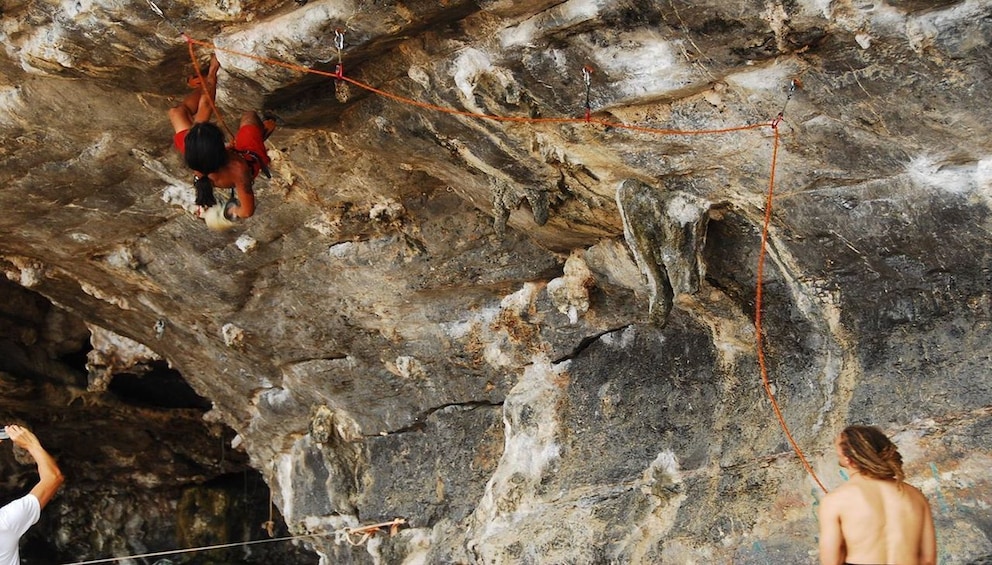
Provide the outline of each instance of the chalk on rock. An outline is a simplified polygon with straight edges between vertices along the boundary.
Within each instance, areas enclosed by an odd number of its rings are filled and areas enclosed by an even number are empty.
[[[244,331],[236,325],[227,322],[222,328],[222,336],[226,345],[229,347],[234,347],[241,346],[244,341]]]
[[[258,242],[251,235],[243,234],[236,239],[235,245],[244,253],[248,253],[255,250],[257,248]]]

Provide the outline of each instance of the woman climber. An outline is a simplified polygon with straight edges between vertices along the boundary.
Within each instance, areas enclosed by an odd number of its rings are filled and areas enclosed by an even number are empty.
[[[217,74],[221,66],[214,54],[204,78],[192,77],[188,82],[195,90],[187,95],[182,103],[170,109],[168,114],[175,132],[174,143],[193,172],[198,213],[212,229],[225,229],[233,226],[235,218],[247,218],[253,215],[255,207],[253,183],[260,171],[269,177],[268,166],[270,160],[263,142],[275,128],[275,120],[261,120],[256,112],[248,111],[242,114],[238,130],[231,145],[225,145],[225,137],[220,128],[209,120],[213,113],[217,84]],[[214,188],[233,188],[231,198],[224,204],[218,204],[214,194]]]

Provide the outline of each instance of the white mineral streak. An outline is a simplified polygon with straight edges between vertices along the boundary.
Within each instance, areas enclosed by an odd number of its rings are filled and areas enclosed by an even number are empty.
[[[411,66],[408,70],[408,77],[415,82],[422,86],[424,90],[431,90],[431,80],[430,76],[426,70],[419,66]]]
[[[676,455],[671,449],[660,453],[644,472],[637,486],[648,501],[648,505],[641,521],[631,527],[627,536],[619,542],[623,554],[630,555],[630,563],[646,563],[647,552],[659,544],[673,527],[679,508],[688,496],[680,486],[682,480]]]
[[[298,58],[298,53],[292,50],[293,45],[326,45],[326,62],[336,58],[336,49],[333,41],[334,37],[328,30],[328,22],[349,20],[355,13],[355,3],[348,1],[310,3],[306,10],[291,10],[283,15],[267,20],[265,25],[258,25],[214,38],[215,43],[221,48],[294,63]],[[239,73],[252,74],[269,67],[269,63],[234,54],[218,51],[217,55],[222,67],[231,70],[237,69]],[[269,87],[274,88],[279,85],[272,83]]]
[[[423,528],[413,528],[404,532],[405,547],[408,552],[399,565],[429,565],[431,562],[429,552],[432,545],[431,530]]]
[[[44,266],[31,259],[13,255],[2,255],[0,258],[14,268],[4,268],[4,275],[10,280],[18,283],[27,288],[32,288],[40,284],[44,277]]]
[[[607,346],[617,349],[627,349],[632,343],[637,334],[636,326],[628,326],[618,332],[610,332],[600,337],[600,341]],[[664,337],[661,335],[659,345],[664,342]]]
[[[20,60],[21,68],[29,73],[38,74],[46,74],[50,71],[60,68],[71,68],[76,64],[70,55],[61,49],[67,34],[65,29],[57,23],[50,26],[44,26],[31,30],[19,41],[12,41],[10,37],[4,37],[8,56],[12,60]]]
[[[494,551],[500,546],[499,540],[519,539],[518,523],[529,514],[538,511],[543,502],[537,491],[548,465],[559,456],[558,422],[554,417],[557,405],[564,393],[562,383],[569,363],[553,365],[545,358],[534,358],[532,364],[525,369],[518,383],[511,389],[504,402],[504,450],[497,467],[487,484],[482,498],[473,516],[469,544],[482,554]],[[491,559],[483,559],[487,562],[496,562]]]
[[[302,518],[311,519],[311,517],[303,516],[296,516],[293,501],[294,501],[293,494],[293,467],[294,455],[292,450],[277,455],[273,463],[275,478],[275,485],[269,485],[272,491],[274,496],[281,498],[281,501],[276,500],[280,505],[281,512],[287,524],[292,525]]]
[[[683,226],[690,224],[694,224],[700,221],[704,213],[713,205],[707,201],[692,197],[684,193],[679,193],[672,196],[670,200],[667,202],[666,215],[671,219]]]
[[[403,216],[406,212],[404,206],[392,198],[388,198],[373,205],[369,212],[369,219],[378,221],[387,222],[396,220]]]
[[[265,403],[277,410],[280,408],[293,406],[294,398],[292,392],[289,388],[276,387],[268,389],[259,394],[256,399],[256,404],[264,399]]]
[[[481,51],[474,49],[467,49],[460,54],[451,67],[454,71],[452,77],[458,90],[460,100],[468,110],[479,113],[483,113],[482,109],[476,104],[474,92],[477,79],[482,75],[489,72],[493,68],[489,57]]]
[[[841,322],[841,308],[837,294],[824,289],[824,282],[811,278],[803,272],[802,263],[791,253],[789,245],[778,239],[773,229],[769,234],[768,259],[774,262],[791,295],[796,307],[811,324],[821,330],[824,339],[820,347],[820,365],[823,369],[807,383],[811,389],[820,391],[824,401],[813,429],[818,430],[829,422],[833,427],[842,426],[857,377],[863,373],[856,351],[857,345]]]
[[[112,267],[122,270],[133,270],[138,266],[138,262],[135,258],[130,248],[123,245],[119,245],[107,254],[105,259],[106,263]]]
[[[594,65],[604,70],[608,76],[621,77],[617,86],[621,93],[620,98],[633,98],[649,95],[654,96],[686,87],[693,70],[682,63],[683,59],[677,56],[678,50],[658,32],[641,30],[626,35],[622,41],[594,51]]]
[[[990,210],[992,210],[992,157],[985,157],[976,164],[975,179],[976,187],[974,197],[981,202]],[[992,223],[992,217],[986,221],[986,226]]]
[[[518,351],[503,328],[498,324],[489,323],[480,328],[483,333],[483,340],[486,345],[483,352],[484,359],[492,366],[496,368],[507,368],[515,365],[519,362]],[[525,283],[520,290],[503,298],[500,307],[500,312],[507,312],[512,316],[517,317],[529,309],[540,289],[539,285],[532,283]]]
[[[91,333],[90,343],[93,348],[91,352],[97,352],[107,358],[113,358],[121,369],[132,367],[138,364],[161,360],[160,356],[145,345],[126,337],[92,324],[86,323]]]
[[[730,75],[725,79],[731,87],[737,87],[749,92],[764,93],[771,90],[784,93],[785,87],[797,73],[798,68],[789,62],[774,64],[766,67],[756,68],[752,71],[735,73]]]
[[[137,158],[141,163],[143,167],[157,175],[165,184],[161,194],[161,199],[169,205],[180,207],[191,213],[196,210],[195,197],[195,192],[192,187],[192,177],[190,176],[185,179],[176,176],[171,169],[166,167],[161,160],[138,148],[133,148],[130,156]]]
[[[521,357],[522,351],[521,347],[526,348],[528,343],[518,344],[511,339],[506,329],[500,322],[504,316],[515,321],[530,309],[543,285],[532,283],[525,283],[520,290],[504,297],[498,308],[488,307],[473,311],[472,316],[467,319],[446,322],[439,324],[442,333],[449,338],[457,340],[475,340],[486,345],[482,349],[483,359],[494,368],[504,368],[522,365],[527,360]]]
[[[16,86],[8,85],[0,85],[0,125],[8,126],[12,127],[21,124],[21,120],[18,119],[18,115],[25,109],[25,104],[21,88]]]
[[[628,244],[627,246],[642,276],[642,281],[647,292],[649,303],[652,307],[657,303],[660,290],[659,283],[648,269],[650,263],[649,258],[645,256],[644,251],[636,243],[637,239],[634,234],[632,223],[633,218],[629,217],[628,212],[623,205],[621,197],[621,191],[623,188],[623,184],[619,184],[615,194],[615,199],[621,218],[623,225],[624,237]]]
[[[594,0],[571,0],[555,6],[550,9],[535,15],[517,25],[506,28],[500,35],[501,48],[506,49],[516,46],[533,46],[539,43],[540,38],[552,31],[573,26],[593,19],[599,14],[600,6],[605,2]]]
[[[227,323],[223,325],[221,332],[224,342],[229,347],[236,347],[242,345],[244,341],[244,330],[232,323]]]
[[[430,377],[422,363],[412,356],[400,356],[392,363],[387,363],[386,368],[391,372],[406,379],[416,379],[421,380]]]
[[[990,159],[986,158],[981,161],[959,162],[954,159],[932,155],[921,155],[911,159],[907,166],[907,173],[912,181],[919,186],[934,190],[943,191],[953,194],[971,194],[978,193],[989,188]]]
[[[13,18],[4,18],[0,26],[0,35],[9,58],[20,61],[21,68],[30,73],[45,74],[75,67],[78,63],[71,54],[75,50],[63,48],[67,45],[72,46],[80,33],[89,38],[94,38],[94,30],[98,30],[101,36],[107,32],[107,28],[119,24],[120,20],[126,18],[132,6],[124,2],[113,0],[98,3],[91,0],[67,0],[49,4],[56,5],[60,16],[44,25],[19,21]],[[76,54],[89,54],[75,49]]]
[[[244,253],[248,253],[255,250],[258,246],[258,242],[254,238],[247,234],[241,234],[238,238],[234,244]]]

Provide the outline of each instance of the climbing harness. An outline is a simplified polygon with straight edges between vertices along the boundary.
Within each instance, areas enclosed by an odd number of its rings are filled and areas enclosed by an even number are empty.
[[[271,174],[269,169],[260,155],[253,151],[246,149],[236,151],[248,162],[248,163],[252,168],[253,176],[257,176],[259,172],[264,175],[267,179],[271,179]]]

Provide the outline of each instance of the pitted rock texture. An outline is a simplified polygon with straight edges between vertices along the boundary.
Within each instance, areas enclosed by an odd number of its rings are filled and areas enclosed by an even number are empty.
[[[831,441],[846,423],[878,423],[902,446],[909,478],[933,500],[942,563],[971,563],[992,556],[992,530],[986,517],[992,422],[990,257],[992,186],[991,6],[985,1],[669,1],[635,0],[368,2],[337,0],[149,3],[148,1],[5,2],[0,19],[5,54],[0,60],[0,265],[8,279],[51,301],[53,313],[23,324],[21,309],[7,310],[6,371],[17,387],[44,387],[45,418],[21,406],[19,416],[47,427],[64,466],[113,477],[72,448],[80,436],[55,418],[103,405],[114,391],[174,370],[203,402],[192,413],[163,415],[161,426],[194,419],[264,478],[288,530],[323,563],[815,563],[817,489],[776,424],[757,371],[754,324],[758,258],[770,188],[774,188],[763,282],[763,335],[770,379],[794,436],[829,489],[840,484]],[[270,112],[281,124],[269,142],[274,178],[257,182],[258,211],[230,232],[212,232],[194,215],[191,174],[173,147],[166,111],[187,95],[186,77],[209,57],[211,42],[221,63],[218,108],[229,125],[247,108]],[[205,444],[165,442],[161,473],[112,484],[117,509],[153,505],[166,523],[189,526],[145,491],[164,476],[190,490],[231,472]],[[64,559],[125,555],[207,537],[146,538],[138,530],[96,545],[65,534],[94,511],[65,503],[51,525],[48,549]],[[345,542],[342,529],[401,517],[408,522],[394,536],[377,535],[358,547]],[[187,507],[220,508],[209,493],[189,493]],[[95,485],[67,486],[67,501]],[[95,349],[88,371],[78,353]]]

